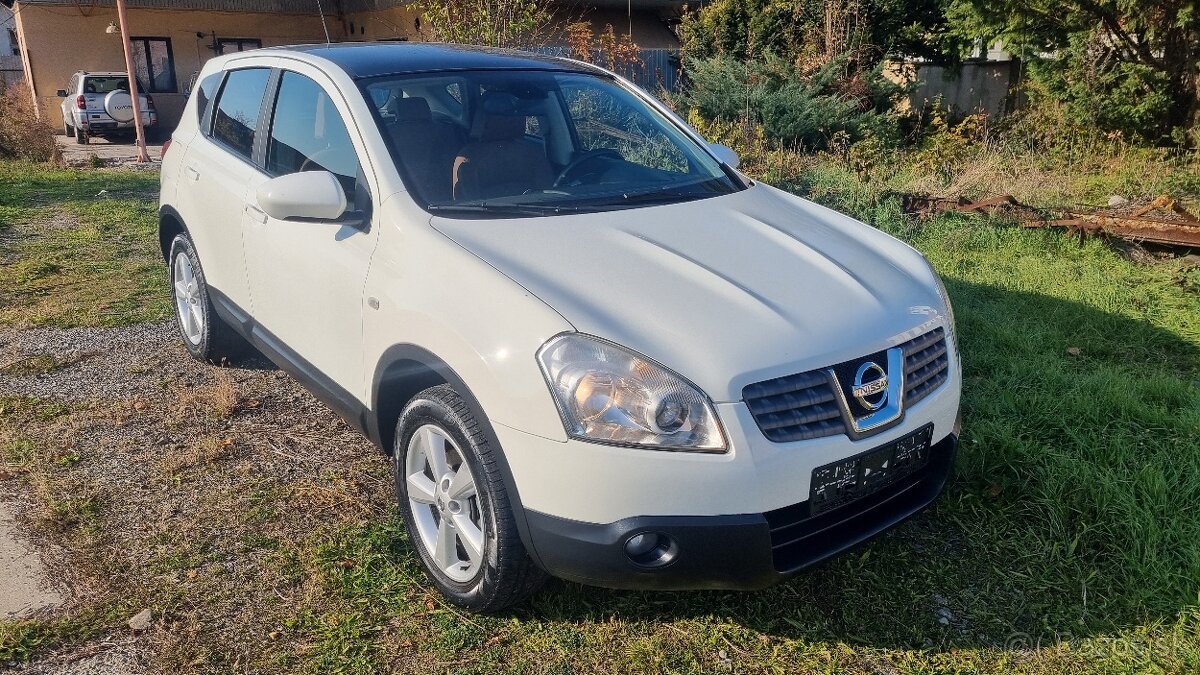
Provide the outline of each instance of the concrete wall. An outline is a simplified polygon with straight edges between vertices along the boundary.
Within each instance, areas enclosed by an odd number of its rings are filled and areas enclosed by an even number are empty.
[[[368,11],[347,13],[343,22],[343,27],[349,40],[355,41],[406,40],[416,41],[426,39],[416,27],[417,11],[408,7],[397,7]]]
[[[27,72],[41,114],[56,126],[61,126],[60,100],[54,93],[65,86],[72,74],[78,70],[125,71],[122,42],[117,34],[106,34],[105,28],[117,19],[115,9],[101,6],[44,6],[17,3],[18,32],[24,40]],[[128,13],[130,35],[137,37],[163,37],[170,38],[175,68],[176,93],[153,93],[161,124],[169,129],[177,123],[186,99],[184,92],[192,75],[213,55],[213,37],[261,39],[263,46],[325,41],[320,17],[313,15],[285,15],[261,13],[142,9],[131,8]],[[329,27],[340,37],[340,27],[332,20]]]
[[[62,126],[60,103],[55,91],[65,87],[71,75],[78,70],[103,71],[125,71],[125,65],[121,37],[104,31],[117,18],[115,8],[99,4],[33,4],[18,2],[15,22],[24,46],[22,65],[40,114],[56,126]],[[217,38],[245,38],[261,40],[263,47],[326,41],[320,16],[309,13],[292,14],[129,8],[129,35],[136,37],[170,38],[178,91],[153,94],[162,127],[171,128],[177,123],[186,100],[185,91],[191,78],[214,53],[212,46]],[[341,19],[327,14],[329,35],[334,41],[427,40],[429,32],[416,28],[417,11],[407,6],[346,13]],[[654,11],[634,11],[632,18],[633,40],[645,49],[678,49],[678,39]],[[583,14],[598,35],[610,22],[618,34],[629,32],[631,20],[624,10],[594,10]],[[578,12],[558,11],[548,38],[552,44],[565,44],[564,26],[582,15]]]
[[[908,102],[909,107],[922,108],[941,96],[942,104],[959,114],[985,112],[992,117],[999,117],[1016,108],[1009,94],[1015,84],[1018,73],[1019,61],[1011,60],[998,60],[972,61],[964,63],[958,71],[934,65],[910,62],[894,62],[889,64],[885,72],[890,79],[906,83],[916,81],[918,85],[910,96]]]

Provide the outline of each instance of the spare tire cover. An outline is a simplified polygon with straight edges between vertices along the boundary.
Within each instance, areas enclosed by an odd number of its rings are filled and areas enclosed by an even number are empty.
[[[134,116],[131,97],[128,92],[120,90],[115,90],[106,95],[104,101],[104,109],[111,118],[118,122],[129,122],[133,120]]]

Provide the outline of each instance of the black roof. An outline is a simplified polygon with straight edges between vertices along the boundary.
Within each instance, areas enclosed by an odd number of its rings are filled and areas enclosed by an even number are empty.
[[[395,74],[458,70],[483,70],[506,69],[594,72],[590,67],[561,58],[513,50],[440,43],[372,42],[368,43],[341,43],[288,46],[269,48],[274,49],[304,52],[331,61],[356,79]]]

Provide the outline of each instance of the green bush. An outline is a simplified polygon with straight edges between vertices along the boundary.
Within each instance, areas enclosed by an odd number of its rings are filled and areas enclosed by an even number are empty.
[[[725,57],[688,61],[689,87],[682,97],[683,103],[707,120],[745,120],[752,126],[761,124],[766,140],[774,144],[808,150],[824,150],[838,144],[874,137],[893,144],[899,138],[899,116],[889,111],[904,88],[883,78],[881,67],[861,72],[848,67],[846,58],[836,59],[806,76],[790,63],[780,58],[769,56],[763,59],[741,62]]]
[[[1164,72],[1142,64],[1106,58],[1094,48],[1092,36],[1074,34],[1069,41],[1069,46],[1051,59],[1031,59],[1028,65],[1028,78],[1025,88],[1031,109],[1047,106],[1061,105],[1073,123],[1083,127],[1117,135],[1128,140],[1144,143],[1156,143],[1170,137],[1172,131],[1171,116],[1173,101],[1170,82]]]

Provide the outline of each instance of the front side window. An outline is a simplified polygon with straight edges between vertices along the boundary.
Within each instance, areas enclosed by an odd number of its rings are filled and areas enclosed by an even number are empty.
[[[376,106],[376,120],[412,195],[431,212],[453,212],[456,217],[514,217],[608,210],[703,199],[737,191],[746,187],[680,126],[634,92],[608,77],[576,72],[492,70],[378,77],[363,83],[365,98]]]
[[[175,93],[177,89],[174,63],[170,40],[166,38],[131,37],[130,40],[138,85],[143,92],[152,93]]]
[[[238,154],[249,160],[252,155],[261,106],[270,74],[269,68],[251,68],[229,72],[217,103],[213,124],[212,136]]]
[[[267,154],[267,172],[276,176],[305,171],[329,171],[338,177],[348,195],[353,194],[359,163],[344,121],[324,89],[310,78],[294,72],[284,72],[281,79],[275,107]]]

